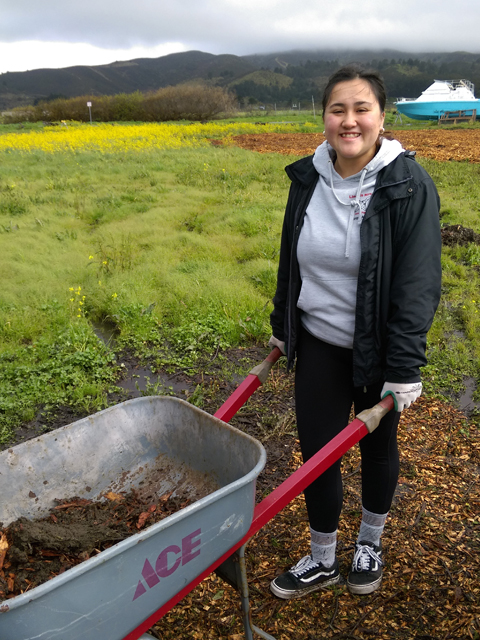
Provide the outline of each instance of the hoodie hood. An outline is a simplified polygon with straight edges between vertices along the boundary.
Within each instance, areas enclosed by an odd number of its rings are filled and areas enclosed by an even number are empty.
[[[381,138],[380,148],[370,162],[359,172],[344,179],[335,171],[334,167],[336,152],[326,140],[317,148],[313,158],[313,165],[320,176],[320,180],[324,183],[324,188],[330,188],[332,195],[342,205],[350,206],[352,213],[349,220],[346,236],[345,257],[349,258],[352,227],[354,220],[361,224],[369,199],[362,198],[362,190],[373,191],[377,175],[382,169],[396,159],[404,150],[399,141]],[[354,197],[350,196],[346,202],[342,197],[342,191],[345,195],[345,189],[354,191]],[[340,191],[340,195],[336,192]]]
[[[400,142],[396,140],[389,140],[385,138],[381,138],[381,145],[377,153],[361,172],[348,177],[346,180],[354,179],[359,177],[365,172],[364,180],[370,181],[371,176],[376,174],[382,169],[389,164],[399,155],[405,151]],[[336,152],[326,140],[316,150],[313,157],[313,165],[319,174],[330,181],[330,168],[334,163],[336,159]]]

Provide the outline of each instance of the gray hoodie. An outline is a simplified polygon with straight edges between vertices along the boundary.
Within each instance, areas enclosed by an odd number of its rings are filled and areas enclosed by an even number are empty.
[[[382,139],[380,150],[361,172],[344,179],[333,168],[335,152],[326,140],[314,153],[313,163],[320,176],[306,213],[299,239],[297,254],[302,282],[302,286],[297,305],[302,311],[301,319],[304,327],[314,336],[328,343],[352,349],[355,324],[355,311],[357,284],[360,259],[360,227],[374,189],[378,172],[396,158],[404,150],[398,141]]]

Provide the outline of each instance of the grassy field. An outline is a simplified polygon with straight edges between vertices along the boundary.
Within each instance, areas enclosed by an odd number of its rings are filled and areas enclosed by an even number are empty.
[[[2,288],[0,295],[0,443],[8,442],[16,428],[42,412],[46,414],[65,404],[89,413],[105,407],[122,369],[116,355],[126,349],[154,360],[156,367],[189,367],[201,357],[212,356],[233,345],[265,344],[270,334],[268,321],[275,284],[280,233],[289,180],[282,169],[291,159],[274,154],[257,154],[227,145],[212,145],[212,139],[225,139],[238,133],[316,131],[323,125],[303,120],[295,124],[258,124],[238,121],[201,124],[131,125],[6,126],[0,130],[0,240]],[[444,250],[444,295],[429,340],[430,363],[424,372],[427,392],[446,394],[460,393],[466,375],[478,378],[480,366],[480,296],[478,275],[480,247],[475,245]],[[466,225],[479,233],[480,183],[478,165],[421,161],[437,182],[442,200],[442,222]],[[100,326],[116,333],[115,348],[107,346],[96,335]]]

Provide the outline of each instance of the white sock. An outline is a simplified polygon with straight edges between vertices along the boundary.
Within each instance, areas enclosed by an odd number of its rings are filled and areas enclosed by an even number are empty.
[[[324,567],[329,568],[334,564],[337,539],[337,531],[330,533],[317,532],[310,527],[311,541],[311,549],[312,559],[317,563],[321,563]]]
[[[385,514],[377,514],[370,512],[363,507],[362,508],[362,519],[358,536],[357,538],[357,542],[370,542],[378,546],[380,543],[380,539],[383,532],[388,512]]]

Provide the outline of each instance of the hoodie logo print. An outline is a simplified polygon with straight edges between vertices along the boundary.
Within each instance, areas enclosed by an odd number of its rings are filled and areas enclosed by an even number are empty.
[[[372,191],[368,193],[361,193],[357,201],[355,195],[349,196],[349,199],[355,201],[350,203],[354,206],[354,219],[360,223],[363,219],[367,209],[370,200],[372,195]]]

